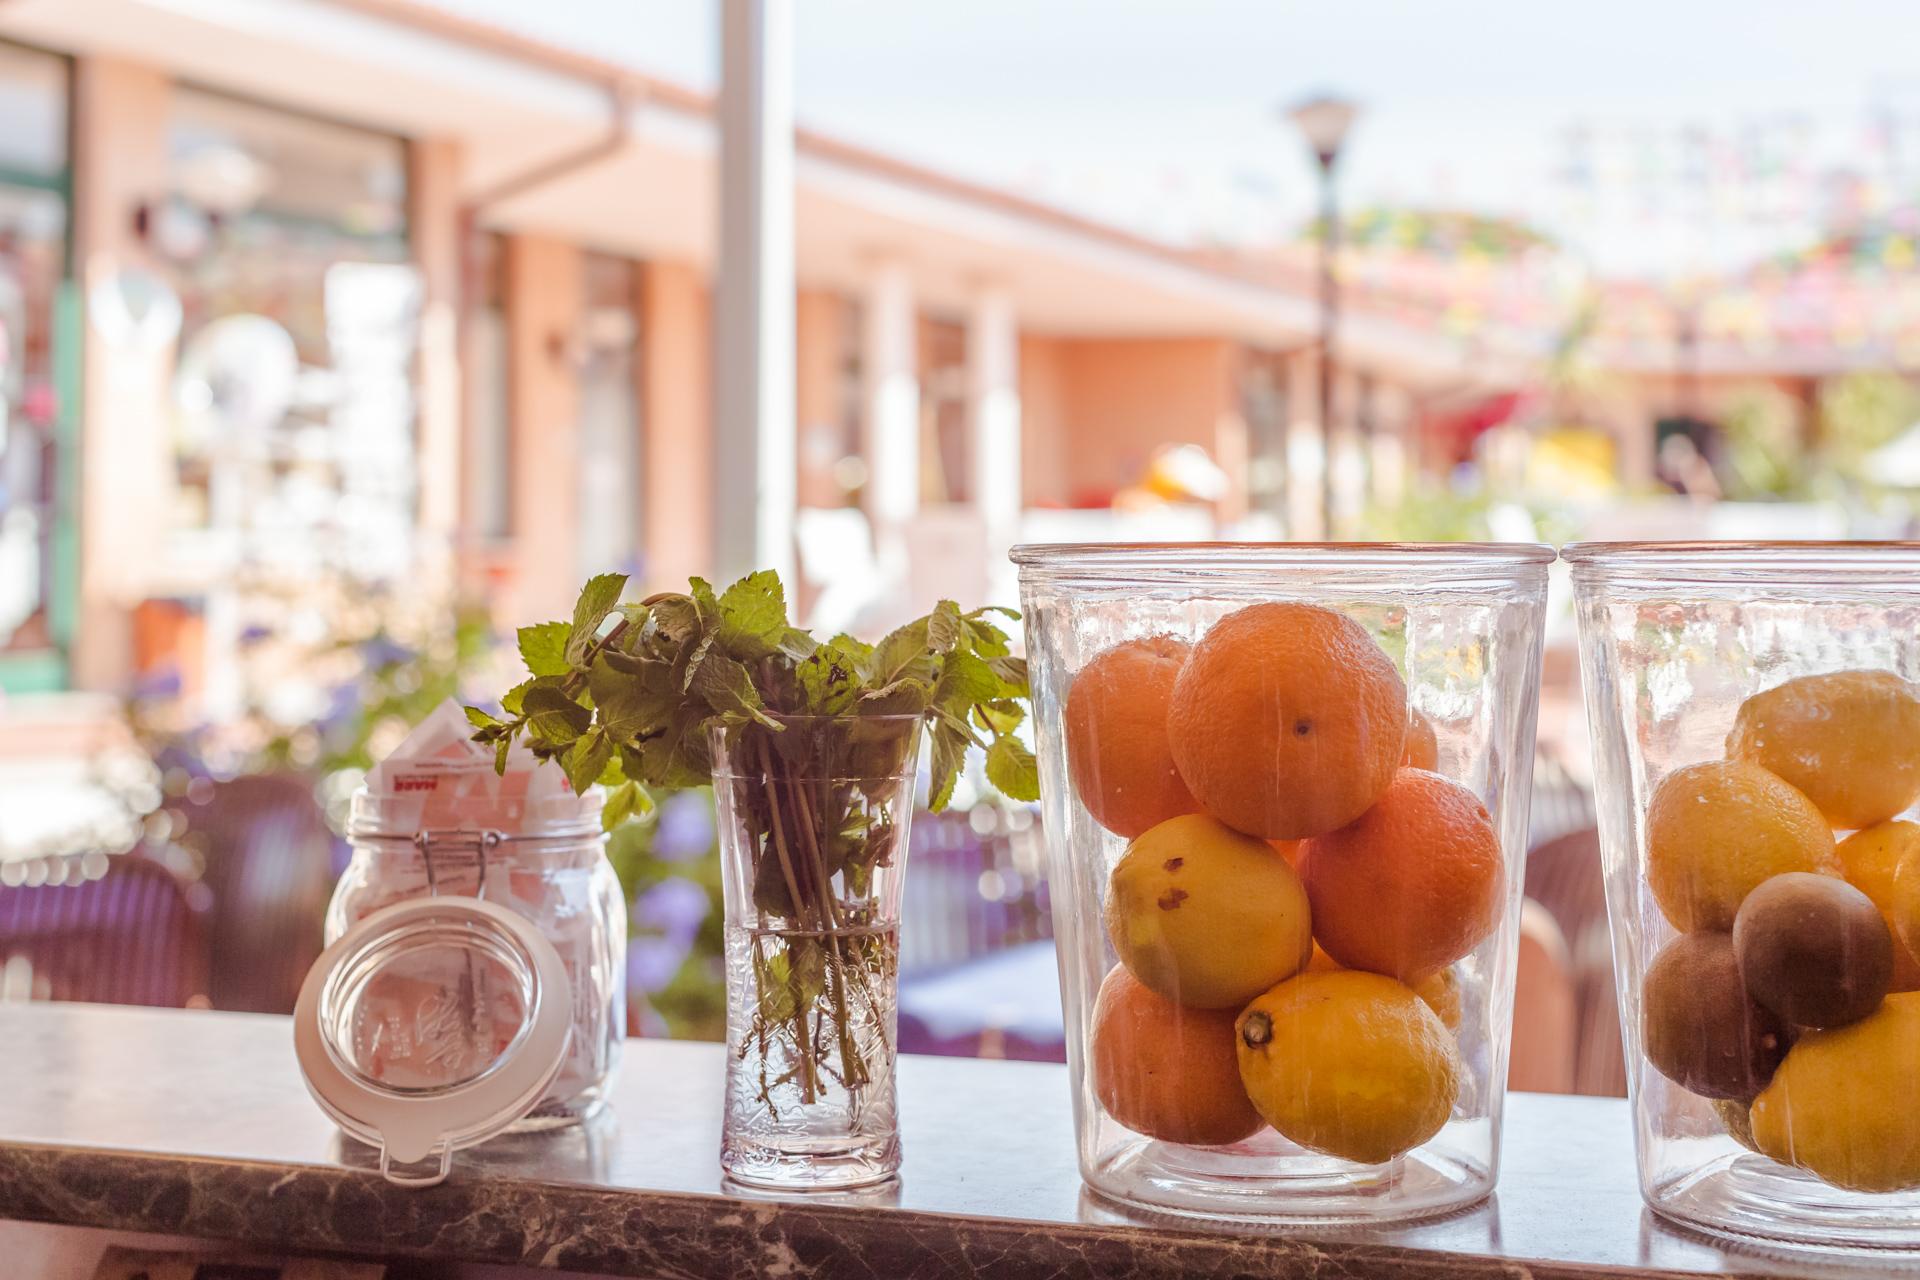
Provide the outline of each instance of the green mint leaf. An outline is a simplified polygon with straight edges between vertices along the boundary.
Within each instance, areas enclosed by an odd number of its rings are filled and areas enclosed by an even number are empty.
[[[1025,659],[1013,657],[990,658],[988,665],[1003,683],[1005,690],[1003,696],[1023,698],[1030,696],[1028,667]]]
[[[798,628],[788,627],[779,639],[777,646],[778,652],[796,663],[811,657],[820,647],[809,633]]]
[[[764,713],[764,704],[745,666],[722,653],[710,652],[691,671],[688,689],[721,716],[736,719],[752,719],[777,730],[782,727]]]
[[[580,664],[596,638],[601,626],[617,604],[626,584],[627,575],[610,573],[595,576],[587,582],[576,602],[575,612],[565,650],[566,659],[571,664]]]
[[[603,733],[597,731],[581,735],[565,753],[562,760],[568,779],[576,794],[583,794],[598,781],[601,774],[614,752],[613,746]]]
[[[870,670],[870,680],[876,687],[883,687],[903,678],[910,677],[922,679],[930,683],[937,675],[934,658],[929,649],[929,619],[923,618],[904,625],[887,635],[874,649]]]
[[[964,622],[971,648],[979,657],[989,659],[1007,656],[1010,651],[1010,641],[1001,629],[990,622],[969,618]]]
[[[675,789],[707,784],[711,781],[711,757],[708,731],[710,726],[722,722],[719,717],[709,717],[704,708],[688,703],[678,709],[669,728],[661,734],[648,739],[641,751],[641,776],[649,786]]]
[[[537,683],[525,693],[524,701],[530,733],[541,742],[558,747],[569,746],[591,727],[593,712],[576,702],[555,684]]]
[[[845,633],[838,633],[820,647],[851,660],[864,680],[873,660],[875,646],[862,641]]]
[[[610,831],[634,815],[634,810],[639,802],[639,783],[625,783],[607,792],[607,802],[601,806],[601,831]]]
[[[603,651],[597,658],[587,680],[603,730],[617,743],[660,730],[668,723],[682,699],[682,690],[676,685],[671,662],[645,660]]]
[[[567,655],[571,628],[568,623],[556,621],[518,628],[517,637],[519,651],[530,674],[534,676],[565,675],[570,665]]]
[[[719,602],[712,585],[703,578],[693,577],[689,579],[689,595],[695,606],[701,629],[705,630],[717,624],[720,616]]]
[[[789,628],[783,587],[777,574],[767,569],[747,575],[727,588],[718,601],[720,643],[734,656],[749,660],[765,656],[776,651]]]
[[[964,716],[973,704],[992,700],[1002,696],[1003,682],[986,661],[966,651],[956,651],[947,655],[933,693],[934,704],[957,716]]]
[[[477,730],[490,730],[499,726],[503,723],[487,712],[479,708],[467,705],[463,710],[470,724]]]
[[[508,715],[517,717],[521,715],[523,710],[523,700],[526,693],[535,683],[536,678],[524,681],[510,689],[501,699],[502,708]]]
[[[506,736],[499,739],[495,744],[495,760],[496,774],[503,776],[506,770],[512,745],[512,736]]]
[[[862,693],[857,702],[857,713],[863,715],[923,714],[932,703],[933,687],[927,681],[913,677],[906,677],[879,688]]]
[[[970,619],[980,619],[989,614],[999,614],[1013,621],[1020,621],[1022,617],[1020,612],[1010,607],[997,605],[988,605],[975,609],[964,616]]]
[[[965,636],[965,631],[957,604],[950,600],[941,600],[927,619],[927,646],[936,653],[947,654],[954,652]]]
[[[1025,709],[1015,699],[997,699],[977,704],[972,709],[973,721],[981,727],[997,735],[1009,734],[1025,720]]]
[[[698,635],[702,629],[698,606],[690,596],[674,595],[655,602],[651,607],[651,617],[660,634],[674,645],[683,645]]]
[[[795,679],[806,713],[817,715],[837,715],[847,710],[861,693],[861,677],[856,658],[837,649],[838,637],[795,666]]]
[[[943,812],[950,800],[970,743],[970,737],[944,721],[935,722],[932,733],[931,776],[928,806],[932,812]]]
[[[988,750],[986,760],[987,777],[992,786],[1004,796],[1015,801],[1031,802],[1039,800],[1038,766],[1034,755],[1017,739],[1007,734],[996,738]]]
[[[716,642],[716,634],[710,633],[697,640],[685,653],[681,671],[681,688],[690,691],[700,668],[714,649]]]

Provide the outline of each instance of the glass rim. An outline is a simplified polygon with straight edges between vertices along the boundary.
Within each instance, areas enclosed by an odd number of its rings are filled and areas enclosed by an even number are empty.
[[[1239,542],[1076,543],[1019,545],[1009,553],[1024,585],[1104,591],[1162,584],[1209,585],[1231,592],[1282,586],[1277,574],[1310,574],[1321,587],[1345,587],[1366,592],[1386,588],[1452,592],[1494,589],[1543,590],[1555,551],[1543,543]]]
[[[1015,545],[1008,556],[1017,565],[1053,566],[1078,561],[1096,563],[1197,554],[1225,561],[1243,559],[1251,563],[1282,565],[1295,562],[1329,564],[1364,562],[1370,558],[1385,561],[1458,561],[1475,564],[1546,564],[1555,559],[1554,547],[1541,542],[1368,542],[1203,541],[1192,542],[1098,543],[1035,543]]]
[[[1605,579],[1651,585],[1682,583],[1738,584],[1745,583],[1915,582],[1920,572],[1920,540],[1702,540],[1680,541],[1639,540],[1579,542],[1566,545],[1559,552],[1577,580]]]

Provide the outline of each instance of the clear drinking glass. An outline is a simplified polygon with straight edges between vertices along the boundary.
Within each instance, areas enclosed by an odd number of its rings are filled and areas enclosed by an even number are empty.
[[[859,1187],[886,1180],[898,1172],[900,1153],[896,1092],[898,927],[921,722],[918,715],[782,717],[777,731],[756,723],[713,733],[710,746],[722,861],[728,1001],[728,1050],[721,1162],[727,1176],[745,1184],[793,1190]]]
[[[1642,1193],[1654,1211],[1703,1229],[1843,1248],[1920,1246],[1920,1124],[1913,1119],[1920,1065],[1920,968],[1903,937],[1920,943],[1920,914],[1920,828],[1911,825],[1920,777],[1920,544],[1790,543],[1570,545],[1595,761],[1598,809]]]
[[[1195,1215],[1307,1221],[1380,1220],[1440,1213],[1484,1198],[1496,1180],[1530,786],[1548,549],[1529,545],[1194,545],[1018,547],[1080,1169],[1089,1187],[1120,1202]]]

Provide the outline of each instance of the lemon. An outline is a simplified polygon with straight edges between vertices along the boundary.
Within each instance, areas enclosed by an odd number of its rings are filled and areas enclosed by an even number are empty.
[[[1159,823],[1134,840],[1113,871],[1106,908],[1107,931],[1119,958],[1141,983],[1173,1002],[1201,1009],[1233,1009],[1306,966],[1313,946],[1308,898],[1297,872],[1270,845],[1203,815],[1183,815]]]
[[[1872,901],[1895,934],[1892,991],[1920,990],[1920,962],[1905,940],[1909,933],[1920,942],[1920,917],[1914,917],[1911,930],[1903,930],[1898,918],[1911,912],[1896,913],[1896,875],[1903,866],[1913,866],[1910,889],[1920,889],[1920,824],[1906,821],[1889,821],[1858,831],[1839,843],[1836,851],[1844,877]]]
[[[1821,813],[1806,796],[1769,771],[1746,761],[1731,760],[1689,765],[1670,774],[1656,788],[1647,812],[1648,884],[1663,914],[1681,932],[1730,929],[1742,900],[1763,881],[1783,872],[1837,872],[1833,835]]]
[[[1447,1121],[1460,1088],[1462,1070],[1454,1040],[1439,1018],[1415,992],[1392,978],[1361,971],[1308,972],[1266,991],[1242,1012],[1235,1026],[1241,1080],[1258,1113],[1281,1134],[1304,1147],[1360,1163],[1381,1163],[1400,1155],[1435,1135]]]
[[[1912,684],[1892,672],[1855,670],[1797,678],[1748,698],[1740,708],[1727,742],[1727,755],[1765,767],[1799,789],[1840,829],[1864,828],[1898,815],[1920,797],[1920,697]]]
[[[1799,1167],[1836,1186],[1859,1191],[1884,1192],[1920,1187],[1920,1109],[1912,1105],[1920,1092],[1920,992],[1889,995],[1876,1013],[1843,1028],[1807,1032],[1794,1044],[1766,1089],[1753,1102],[1750,1114],[1753,1137],[1760,1150],[1772,1158]]]

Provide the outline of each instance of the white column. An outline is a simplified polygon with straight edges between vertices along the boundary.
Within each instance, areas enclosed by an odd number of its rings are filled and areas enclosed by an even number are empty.
[[[757,568],[773,568],[792,584],[796,470],[791,58],[791,0],[722,0],[720,119],[720,229],[715,316],[714,387],[714,570],[721,584]]]
[[[1395,506],[1404,499],[1407,489],[1407,448],[1412,416],[1411,398],[1404,388],[1388,382],[1378,382],[1374,385],[1373,398],[1372,476],[1374,500],[1384,506]]]
[[[1293,540],[1319,540],[1326,535],[1326,518],[1323,497],[1323,478],[1329,461],[1318,417],[1320,413],[1317,355],[1311,348],[1294,352],[1287,357],[1285,387],[1288,537]]]
[[[1022,499],[1021,406],[1019,396],[1019,336],[1011,297],[1001,288],[986,288],[975,297],[968,317],[967,346],[972,498],[983,525],[989,587],[993,602],[1011,604],[1017,600],[1017,578],[1006,554],[1018,536]]]
[[[1334,377],[1333,421],[1328,432],[1329,464],[1331,468],[1333,510],[1329,515],[1330,537],[1352,537],[1365,508],[1368,484],[1367,473],[1369,462],[1362,447],[1359,420],[1363,390],[1361,376],[1352,368],[1339,368]]]
[[[864,297],[863,370],[867,422],[866,441],[869,469],[867,509],[878,530],[894,529],[911,519],[918,511],[920,494],[919,388],[917,378],[917,317],[910,278],[903,264],[887,261],[874,265]]]

